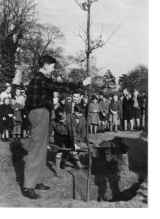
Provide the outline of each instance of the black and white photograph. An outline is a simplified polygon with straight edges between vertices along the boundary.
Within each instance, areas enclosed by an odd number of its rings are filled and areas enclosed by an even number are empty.
[[[148,0],[0,0],[0,208],[148,208],[148,95],[148,28]]]

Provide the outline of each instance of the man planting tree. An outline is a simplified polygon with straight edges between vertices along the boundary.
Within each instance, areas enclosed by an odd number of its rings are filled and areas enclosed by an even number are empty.
[[[39,61],[39,68],[40,66],[39,72],[36,73],[30,83],[27,90],[27,96],[26,105],[28,112],[29,118],[31,125],[31,137],[28,144],[30,144],[25,148],[28,148],[28,154],[26,157],[25,162],[24,181],[24,185],[22,189],[23,195],[27,197],[32,199],[36,199],[40,197],[35,190],[47,190],[51,188],[43,183],[43,177],[44,169],[46,165],[46,160],[48,140],[49,126],[49,116],[52,109],[53,91],[59,91],[67,89],[75,91],[77,88],[86,86],[91,83],[91,78],[87,78],[83,81],[83,85],[81,84],[75,85],[74,83],[58,82],[52,82],[52,73],[54,72],[55,66],[57,62],[54,58],[48,55],[44,55],[46,56],[41,57]]]

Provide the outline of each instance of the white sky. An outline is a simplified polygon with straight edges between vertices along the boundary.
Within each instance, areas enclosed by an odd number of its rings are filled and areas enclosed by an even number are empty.
[[[102,48],[96,51],[95,55],[96,55],[98,67],[102,67],[109,68],[118,76],[120,74],[126,73],[137,65],[140,64],[148,65],[148,0],[100,0],[94,4],[92,8],[92,34],[96,36],[101,32],[106,40],[112,31],[116,28],[118,24],[121,24],[119,29],[112,37],[108,44]],[[42,23],[49,23],[58,26],[65,35],[65,40],[62,44],[67,54],[76,54],[79,50],[83,48],[83,44],[81,40],[78,35],[81,28],[86,28],[86,13],[80,9],[77,5],[74,0],[37,0],[38,4],[39,18]]]

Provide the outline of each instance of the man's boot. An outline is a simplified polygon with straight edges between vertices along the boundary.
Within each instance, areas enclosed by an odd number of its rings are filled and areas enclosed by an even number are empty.
[[[39,194],[37,194],[33,188],[23,188],[22,191],[23,196],[24,196],[30,199],[36,199],[40,198]]]

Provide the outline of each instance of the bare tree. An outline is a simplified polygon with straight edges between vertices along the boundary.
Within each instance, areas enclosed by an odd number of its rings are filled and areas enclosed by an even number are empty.
[[[39,57],[46,53],[49,53],[57,57],[61,52],[61,48],[56,48],[56,44],[57,40],[63,38],[64,36],[58,27],[50,25],[35,24],[31,30],[30,33],[27,34],[23,41],[22,45],[22,49],[20,53],[20,59],[22,59],[22,61],[29,64],[32,70],[32,71],[36,71],[38,67],[38,61]]]
[[[17,51],[21,44],[21,42],[24,38],[25,36],[30,30],[35,22],[35,9],[36,3],[32,0],[0,0],[0,68],[0,74],[1,72],[0,79],[2,81],[6,81],[11,82],[15,72],[16,56]]]
[[[91,23],[91,8],[92,4],[98,1],[99,0],[86,0],[82,2],[82,3],[77,0],[75,0],[75,1],[82,10],[87,12],[87,29],[86,31],[82,30],[79,34],[79,36],[82,40],[84,42],[85,48],[85,54],[86,54],[82,61],[86,61],[87,63],[87,71],[89,75],[90,69],[90,58],[92,53],[99,48],[102,48],[105,44],[105,43],[102,37],[102,34],[101,34],[94,39],[92,38],[90,33]]]
[[[86,47],[85,51],[86,55],[86,72],[89,77],[90,73],[90,57],[91,53],[101,45],[98,39],[97,42],[96,42],[92,40],[91,42],[91,35],[90,31],[91,23],[91,7],[93,3],[94,3],[99,0],[86,0],[81,3],[77,0],[75,0],[76,2],[80,7],[80,8],[86,12],[87,12],[87,29],[86,34],[85,47]],[[88,173],[87,187],[86,200],[89,201],[90,197],[90,187],[91,171],[92,161],[91,150],[89,142],[89,138],[88,127],[86,130],[86,135],[88,150],[89,159],[88,162],[89,162]],[[90,100],[91,86],[89,86],[89,87],[88,96]],[[88,118],[87,120],[87,128],[88,126]]]
[[[88,55],[90,58],[92,54],[98,49],[103,47],[107,45],[112,38],[117,32],[120,28],[121,26],[121,22],[116,25],[113,28],[109,33],[107,38],[104,41],[103,36],[103,35],[101,32],[94,40],[93,38],[89,32],[90,32],[91,24],[90,20],[91,8],[92,4],[98,1],[99,0],[75,0],[75,1],[80,8],[84,11],[88,12],[87,26],[87,30],[85,30],[81,28],[80,32],[78,35],[84,43],[85,47],[85,51],[83,51],[84,54],[82,60],[81,58],[80,62],[84,62],[88,60]]]

